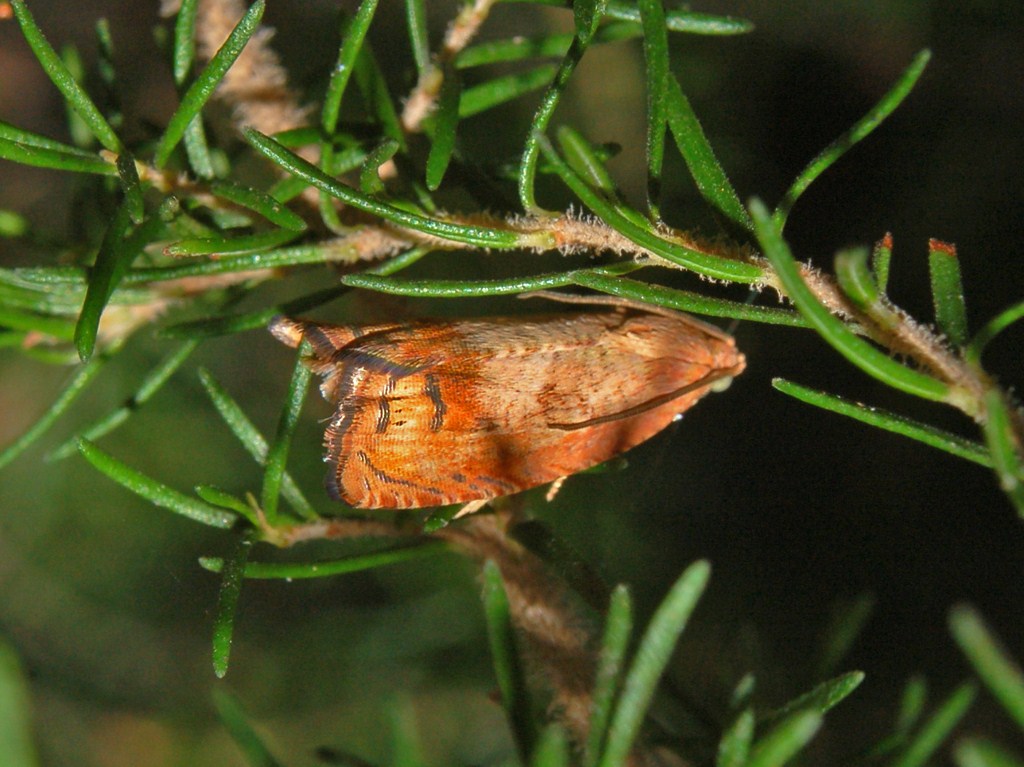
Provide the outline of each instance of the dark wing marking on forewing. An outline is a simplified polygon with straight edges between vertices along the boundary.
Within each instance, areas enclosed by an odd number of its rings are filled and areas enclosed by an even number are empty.
[[[375,466],[370,458],[365,451],[359,450],[356,455],[360,462],[363,463],[376,479],[386,484],[395,485],[413,488],[421,491],[431,493],[438,496],[442,496],[442,491],[437,488],[420,484],[409,480],[393,476]]]
[[[434,406],[434,412],[429,425],[431,431],[439,431],[443,426],[447,408],[436,376],[431,373],[426,373],[424,377],[425,381],[424,390],[424,394],[430,399]]]

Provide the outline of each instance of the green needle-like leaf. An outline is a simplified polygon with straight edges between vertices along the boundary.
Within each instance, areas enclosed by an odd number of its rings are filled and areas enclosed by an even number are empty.
[[[966,309],[959,261],[955,246],[932,239],[929,249],[929,269],[935,313],[936,324],[954,346],[962,346],[967,340],[967,328]]]
[[[335,133],[343,97],[361,51],[365,37],[374,17],[378,0],[363,0],[353,18],[345,24],[344,37],[328,86],[321,115],[321,125],[328,136]]]
[[[458,118],[465,118],[473,116],[515,99],[522,95],[538,89],[550,83],[558,68],[553,65],[542,65],[528,70],[492,79],[462,91],[459,103]]]
[[[707,562],[699,561],[690,566],[677,581],[653,617],[639,645],[632,665],[627,675],[608,731],[607,742],[599,764],[603,767],[616,767],[623,764],[639,732],[642,721],[660,678],[671,657],[674,648],[708,581],[710,568]]]
[[[911,741],[900,755],[890,763],[890,767],[921,767],[927,763],[946,740],[965,715],[972,704],[976,695],[976,690],[972,683],[964,683],[953,693],[922,727],[918,734]]]
[[[1024,300],[1002,311],[986,324],[971,341],[966,350],[965,356],[968,361],[976,365],[980,364],[981,356],[986,346],[1001,332],[1024,317]]]
[[[924,50],[917,54],[911,64],[901,75],[895,84],[868,113],[812,160],[798,176],[784,196],[773,215],[776,224],[780,232],[784,228],[786,220],[796,201],[815,179],[850,149],[866,137],[886,119],[902,102],[911,91],[927,65],[931,55],[930,51]]]
[[[86,155],[61,149],[26,144],[0,137],[0,158],[25,165],[68,171],[104,175],[116,175],[117,171],[115,166],[99,157]]]
[[[716,767],[744,767],[747,762],[753,739],[755,728],[755,717],[752,709],[745,709],[736,718],[731,725],[723,734],[718,746],[716,757]]]
[[[679,150],[701,195],[729,220],[748,232],[753,228],[749,215],[719,162],[688,100],[675,77],[667,74],[665,95],[666,103],[665,107],[667,123]]]
[[[93,423],[52,451],[46,456],[46,460],[53,461],[64,459],[77,451],[79,437],[94,441],[111,432],[124,422],[156,393],[184,363],[198,346],[199,341],[187,341],[179,345],[146,375],[135,394],[128,398],[121,406]]]
[[[824,714],[840,702],[856,689],[864,681],[865,675],[862,671],[853,671],[822,683],[817,686],[812,690],[791,701],[765,718],[765,722],[772,722],[787,718],[793,714],[804,711],[813,711],[820,714]]]
[[[871,265],[875,283],[882,294],[887,292],[893,245],[891,234],[887,234],[876,243],[872,250]]]
[[[570,763],[569,742],[563,729],[558,724],[551,724],[542,731],[529,763],[531,767],[569,767]]]
[[[817,300],[803,279],[795,261],[777,226],[760,200],[753,200],[750,206],[759,243],[773,266],[787,294],[815,330],[845,358],[865,372],[892,387],[925,399],[950,402],[950,389],[943,382],[901,365],[883,352],[858,337]]]
[[[90,272],[88,288],[75,331],[74,342],[81,359],[86,362],[93,354],[102,313],[119,282],[144,247],[155,239],[165,224],[159,215],[155,215],[144,222],[130,235],[126,235],[130,222],[131,203],[126,199],[118,209],[108,228],[96,257],[96,262]]]
[[[105,353],[97,355],[76,370],[72,378],[46,412],[24,433],[0,452],[0,469],[15,459],[45,433],[54,422],[69,408],[72,403],[85,389],[105,366],[116,350],[112,349]]]
[[[883,409],[858,403],[824,392],[812,389],[784,379],[773,379],[772,384],[774,388],[804,402],[854,419],[912,439],[989,468],[993,465],[991,457],[983,445],[969,440],[952,433]]]
[[[958,767],[1024,767],[1024,762],[1001,747],[995,744],[979,738],[965,738],[956,744],[953,751],[955,761]]]
[[[217,678],[223,678],[227,673],[234,630],[234,623],[237,604],[240,595],[245,567],[252,545],[251,533],[247,533],[238,537],[234,550],[222,570],[222,578],[214,624],[212,647],[212,655],[214,672]]]
[[[432,142],[427,162],[426,173],[426,185],[431,192],[439,188],[455,148],[461,90],[461,81],[456,69],[451,65],[443,67],[443,78],[432,123]]]
[[[1015,420],[1001,392],[994,388],[985,393],[986,419],[983,425],[984,434],[995,472],[1002,488],[1020,515],[1024,517],[1024,448],[1021,443],[1021,436],[1015,432]]]
[[[32,741],[31,720],[31,705],[28,686],[18,658],[13,650],[4,642],[0,642],[0,763],[8,767],[37,767],[39,761]]]
[[[623,662],[632,633],[632,606],[629,590],[622,584],[613,590],[609,603],[595,681],[588,739],[584,754],[584,766],[591,767],[596,764],[601,755],[619,684]]]
[[[180,88],[185,84],[190,74],[195,57],[196,46],[195,39],[195,31],[196,17],[199,0],[181,0],[175,21],[172,60],[172,68],[175,84]]]
[[[174,257],[186,257],[206,255],[235,255],[256,252],[261,252],[284,245],[300,236],[302,232],[286,229],[275,229],[265,232],[235,237],[220,237],[185,239],[168,246],[164,250],[166,255]]]
[[[396,547],[382,551],[348,557],[336,560],[298,563],[248,562],[244,574],[246,578],[257,579],[275,579],[288,580],[327,577],[375,569],[381,567],[432,556],[447,550],[446,544],[438,541],[429,541],[407,546]],[[221,572],[224,563],[220,558],[204,557],[199,560],[202,567],[212,572]]]
[[[194,520],[214,527],[227,528],[231,527],[237,519],[236,515],[209,505],[177,491],[129,467],[102,450],[89,441],[82,438],[79,444],[79,449],[83,456],[97,469],[129,490],[156,505]]]
[[[532,753],[536,738],[536,727],[532,718],[529,694],[520,662],[510,615],[508,600],[504,587],[500,570],[494,562],[488,561],[483,568],[483,595],[484,609],[492,658],[503,705],[509,720],[515,741],[522,757]]]
[[[154,163],[161,168],[165,166],[172,152],[182,138],[191,122],[198,117],[200,112],[258,27],[264,10],[264,0],[255,0],[204,69],[185,93],[178,108],[172,116],[157,146]]]
[[[304,220],[277,200],[264,192],[253,188],[225,181],[219,181],[212,183],[210,191],[215,195],[259,214],[275,225],[286,229],[298,232],[304,231],[307,227]]]
[[[134,158],[129,152],[126,151],[117,156],[116,166],[124,195],[125,204],[128,208],[132,224],[137,225],[142,222],[145,212],[140,180],[138,174]]]
[[[638,225],[633,218],[624,215],[585,183],[552,148],[547,140],[542,137],[537,140],[544,155],[562,179],[587,207],[618,232],[649,252],[697,273],[711,278],[744,283],[757,282],[763,275],[762,270],[756,265],[698,251],[680,243],[663,239],[653,232]]]
[[[1024,730],[1024,676],[1018,663],[1014,661],[985,624],[980,614],[971,607],[962,604],[952,610],[949,617],[949,626],[955,640],[967,657],[978,676],[1020,728]]]
[[[553,81],[545,94],[532,122],[520,163],[518,183],[520,201],[526,213],[540,213],[542,209],[536,205],[534,187],[537,165],[541,149],[540,140],[547,128],[560,99],[576,67],[593,39],[608,0],[578,0],[573,5],[576,32],[571,45],[563,58]]]
[[[796,714],[781,723],[774,729],[759,739],[755,744],[744,767],[780,767],[785,764],[805,747],[820,729],[822,717],[817,711],[805,711]]]
[[[422,73],[430,62],[429,40],[425,4],[424,0],[406,0],[406,15],[413,58],[416,65],[417,73]]]
[[[667,95],[669,76],[669,58],[667,30],[661,0],[641,0],[638,4],[644,33],[643,47],[646,67],[646,140],[648,204],[652,220],[660,220],[659,203],[661,191],[661,177],[665,146]]]
[[[24,0],[10,0],[10,4],[27,42],[46,73],[65,98],[67,103],[81,119],[95,138],[109,151],[119,154],[122,150],[122,145],[115,132],[85,91],[79,84],[46,39],[41,30],[36,24]]]
[[[274,440],[268,449],[261,495],[261,507],[270,525],[275,524],[278,516],[278,500],[291,442],[312,373],[303,361],[312,353],[305,341],[300,347],[298,356]]]
[[[325,174],[320,170],[288,150],[271,138],[252,130],[247,130],[245,134],[248,141],[259,151],[280,166],[282,170],[304,179],[310,184],[354,207],[402,226],[443,238],[484,248],[509,249],[519,246],[519,236],[513,232],[476,226],[463,225],[423,217],[400,209],[362,194]]]
[[[265,439],[222,385],[205,369],[199,369],[199,376],[203,386],[218,412],[231,431],[255,460],[262,466],[266,465],[268,447]],[[286,471],[282,478],[282,495],[297,514],[306,519],[313,519],[318,516],[291,476]]]
[[[213,701],[218,715],[225,728],[243,753],[246,763],[254,767],[286,767],[276,759],[262,740],[250,722],[248,716],[237,699],[224,688],[218,687],[213,690]]]

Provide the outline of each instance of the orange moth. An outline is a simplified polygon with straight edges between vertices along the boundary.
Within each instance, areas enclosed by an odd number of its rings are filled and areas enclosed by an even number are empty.
[[[612,303],[613,308],[533,316],[343,325],[277,318],[269,326],[276,339],[296,348],[304,338],[313,348],[308,366],[323,377],[321,392],[337,409],[325,432],[328,493],[355,507],[401,509],[483,501],[552,482],[603,462],[654,436],[707,393],[742,371],[745,363],[732,338],[718,329],[679,312],[641,307],[627,302],[586,299],[588,303]]]

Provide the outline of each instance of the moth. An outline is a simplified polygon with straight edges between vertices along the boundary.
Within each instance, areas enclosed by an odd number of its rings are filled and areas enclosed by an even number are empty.
[[[710,391],[744,370],[745,361],[731,337],[718,329],[673,310],[652,310],[616,300],[613,308],[531,316],[379,323],[366,325],[329,324],[278,317],[269,325],[274,337],[294,348],[307,339],[313,352],[305,363],[323,378],[320,392],[337,408],[325,432],[328,494],[354,507],[401,509],[484,501],[553,482],[608,460],[657,434]]]

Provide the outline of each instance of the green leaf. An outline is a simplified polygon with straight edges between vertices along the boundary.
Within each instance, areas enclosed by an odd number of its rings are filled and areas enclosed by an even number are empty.
[[[531,714],[531,705],[528,690],[520,663],[507,598],[499,567],[491,560],[485,563],[483,571],[483,595],[484,609],[492,658],[504,709],[509,719],[514,739],[523,760],[533,752],[536,739],[536,727]]]
[[[885,294],[887,290],[893,244],[891,234],[887,234],[876,243],[872,250],[871,267],[876,285],[881,293]]]
[[[247,562],[244,577],[254,579],[275,579],[288,580],[327,577],[363,571],[432,556],[447,550],[446,545],[439,541],[429,541],[411,545],[392,548],[386,550],[342,558],[336,560],[294,563],[258,562]],[[203,556],[199,561],[203,568],[212,572],[221,572],[223,565],[223,559]]]
[[[130,222],[131,203],[126,199],[117,210],[108,228],[96,257],[96,262],[90,271],[87,292],[75,329],[74,342],[81,359],[87,362],[94,350],[101,316],[116,287],[142,249],[156,238],[165,225],[159,214],[148,219],[128,236],[127,232]]]
[[[745,283],[756,282],[763,277],[763,270],[756,265],[701,252],[677,242],[667,240],[648,230],[641,227],[630,217],[624,215],[587,185],[579,175],[575,173],[551,147],[547,140],[541,137],[538,141],[542,151],[557,173],[583,203],[611,227],[641,247],[671,262],[702,275],[716,279]]]
[[[950,611],[949,624],[952,635],[981,680],[1019,727],[1024,729],[1024,676],[1018,663],[1014,661],[985,624],[980,614],[972,607],[960,604]]]
[[[758,240],[765,254],[774,267],[786,293],[814,329],[845,358],[865,372],[893,388],[930,400],[950,401],[950,389],[946,384],[925,374],[905,367],[857,336],[818,301],[802,278],[799,268],[782,236],[781,232],[762,203],[755,199],[750,206]]]
[[[424,0],[406,0],[406,15],[412,51],[417,73],[421,74],[430,62],[430,55],[427,20]]]
[[[68,171],[105,175],[116,175],[117,171],[114,165],[96,156],[82,155],[76,150],[72,152],[62,149],[27,144],[0,137],[0,158],[25,165]]]
[[[900,76],[895,84],[869,112],[816,156],[798,176],[783,197],[772,216],[780,233],[791,210],[797,200],[813,181],[850,149],[866,137],[898,107],[910,92],[923,72],[931,56],[930,50],[922,50],[915,57],[911,64]]]
[[[81,119],[95,138],[109,151],[119,154],[122,150],[122,145],[115,132],[85,91],[78,83],[49,43],[37,25],[23,0],[10,0],[10,4],[27,42],[44,70],[51,80],[61,93],[67,103]]]
[[[204,105],[211,97],[227,72],[258,27],[264,10],[264,0],[255,0],[204,69],[185,93],[177,109],[170,119],[155,151],[155,164],[159,169],[165,166],[172,152],[185,133],[190,123],[198,117]]]
[[[252,726],[247,715],[236,698],[223,687],[213,689],[213,701],[219,718],[232,738],[243,753],[246,763],[252,767],[285,767],[273,755]]]
[[[1024,767],[1024,762],[994,743],[978,738],[968,738],[960,741],[955,745],[953,752],[955,761],[958,767]]]
[[[794,715],[779,724],[771,731],[757,740],[744,767],[777,767],[786,763],[803,749],[817,733],[821,725],[822,715],[814,711],[805,711]]]
[[[986,419],[983,424],[983,430],[994,470],[998,478],[1002,489],[1021,516],[1024,517],[1024,458],[1022,452],[1021,437],[1014,430],[1015,421],[1001,392],[996,387],[985,392]]]
[[[134,394],[123,402],[119,407],[91,424],[48,454],[45,460],[52,461],[64,459],[77,451],[79,437],[94,441],[111,432],[123,423],[152,397],[184,363],[198,346],[198,341],[187,341],[179,345],[151,370],[147,374]]]
[[[920,767],[928,762],[968,711],[976,695],[976,689],[971,683],[965,683],[957,689],[923,726],[917,735],[897,758],[890,762],[891,767]]]
[[[815,666],[815,679],[834,672],[856,642],[873,613],[876,599],[870,594],[862,594],[852,599],[839,601],[833,608],[825,629],[818,660]]]
[[[1014,323],[1024,317],[1024,300],[1002,311],[986,324],[971,341],[965,351],[965,357],[969,363],[979,365],[982,352],[989,343],[1001,332]]]
[[[879,320],[881,294],[874,280],[873,272],[868,267],[867,249],[860,247],[843,249],[837,253],[834,260],[837,279],[840,287],[846,295],[858,307]]]
[[[458,117],[463,118],[471,117],[510,101],[549,84],[558,69],[553,65],[542,65],[537,67],[490,80],[462,91],[459,103]]]
[[[853,671],[841,675],[818,685],[812,690],[791,701],[765,718],[765,722],[773,722],[787,718],[793,714],[805,711],[812,711],[820,714],[824,714],[840,702],[857,688],[864,681],[865,675],[862,671]]]
[[[589,767],[596,764],[603,750],[606,735],[620,681],[622,665],[632,633],[632,607],[630,593],[627,587],[621,584],[613,590],[609,603],[595,679],[588,737],[584,754],[584,766]]]
[[[202,502],[177,491],[131,468],[108,454],[86,439],[81,439],[79,445],[79,449],[83,456],[97,469],[129,490],[157,506],[210,526],[222,528],[231,528],[237,519],[235,515]]]
[[[230,430],[259,465],[265,466],[268,452],[267,442],[263,436],[248,418],[237,403],[216,379],[206,369],[199,369],[198,374],[203,386],[219,414]],[[282,477],[281,493],[295,512],[305,519],[313,519],[318,516],[291,476],[286,471]]]
[[[180,88],[184,86],[190,74],[195,58],[195,32],[196,18],[199,0],[181,0],[175,21],[172,60],[172,68],[175,84]]]
[[[163,328],[158,335],[168,338],[198,339],[232,334],[265,327],[274,317],[283,314],[301,313],[331,301],[347,292],[348,288],[343,286],[330,288],[290,301],[267,308],[246,313],[222,316],[181,323]]]
[[[274,140],[251,129],[245,131],[245,137],[257,150],[277,164],[283,171],[293,174],[351,206],[399,225],[456,242],[460,242],[483,248],[510,249],[519,246],[519,236],[515,233],[498,229],[456,224],[446,221],[431,219],[399,209],[387,203],[370,198],[326,175],[322,171],[291,152]]]
[[[967,341],[967,326],[966,311],[960,267],[955,246],[932,239],[929,244],[929,269],[935,313],[936,324],[954,346],[961,346]]]
[[[671,10],[666,13],[666,23],[669,31],[709,35],[731,35],[744,34],[753,30],[753,24],[746,20],[733,17],[691,12],[686,10]],[[640,21],[640,12],[635,3],[624,0],[610,0],[606,12],[609,18],[617,20]]]
[[[447,64],[443,69],[443,78],[435,111],[432,116],[432,141],[426,168],[426,186],[432,192],[439,188],[455,148],[461,90],[461,80],[455,67]]]
[[[597,151],[581,134],[570,126],[560,126],[557,133],[560,148],[573,171],[580,175],[588,186],[599,191],[609,199],[618,203],[618,194],[613,180]],[[620,207],[620,212],[626,213],[627,209]]]
[[[723,734],[718,746],[716,757],[716,767],[744,767],[747,763],[755,729],[755,717],[753,711],[749,708],[742,711]]]
[[[655,613],[639,645],[632,665],[627,675],[609,727],[606,746],[600,761],[601,767],[616,767],[623,764],[638,734],[647,708],[655,692],[658,681],[670,659],[674,648],[708,581],[711,568],[706,561],[699,561],[690,566],[677,581]]]
[[[44,414],[24,433],[0,452],[0,469],[13,461],[47,431],[52,424],[69,408],[72,403],[85,389],[105,366],[116,350],[112,349],[103,354],[97,355],[76,370],[69,382]]]
[[[776,389],[806,403],[918,441],[930,446],[989,468],[993,465],[991,457],[983,445],[938,428],[877,407],[865,405],[783,379],[772,379],[772,386]]]
[[[661,0],[641,0],[638,4],[644,33],[643,46],[646,70],[645,84],[646,92],[646,142],[648,203],[652,220],[660,220],[659,203],[661,192],[661,177],[665,147],[666,120],[667,106],[666,102],[669,77],[669,56],[667,30]]]
[[[926,680],[920,676],[912,676],[908,681],[904,689],[900,704],[895,726],[895,733],[905,736],[910,732],[920,719],[925,707],[928,693]]]
[[[321,125],[328,136],[335,133],[344,93],[356,65],[357,59],[362,49],[365,37],[374,17],[378,0],[363,0],[353,18],[344,25],[343,40],[327,89],[321,114]]]
[[[397,280],[373,274],[358,273],[342,276],[343,285],[397,295],[431,297],[460,297],[514,294],[573,284],[573,278],[583,272],[608,273],[616,274],[635,270],[642,267],[634,262],[604,267],[596,267],[591,270],[577,270],[522,277],[493,280]]]
[[[261,493],[261,506],[269,525],[275,525],[278,515],[278,502],[288,454],[293,436],[312,373],[304,361],[312,354],[307,342],[303,342],[300,346],[297,359],[287,393],[284,407],[280,416],[274,440],[268,449]]]
[[[795,327],[806,327],[806,321],[796,313],[788,310],[754,305],[710,297],[703,294],[675,289],[599,272],[595,270],[581,270],[572,274],[572,283],[613,295],[692,313]]]
[[[31,723],[31,704],[28,686],[18,658],[12,648],[5,642],[0,642],[0,763],[8,767],[35,767],[40,763],[33,743]]]
[[[116,162],[116,166],[124,195],[124,203],[128,208],[132,223],[136,225],[141,223],[145,214],[145,210],[140,181],[137,170],[134,157],[127,150],[118,155]]]
[[[381,194],[386,190],[379,173],[380,166],[389,161],[400,149],[399,143],[393,139],[385,139],[377,147],[367,154],[360,172],[360,190],[367,195]]]
[[[227,675],[237,604],[240,595],[245,567],[252,545],[252,536],[248,533],[238,537],[234,550],[222,570],[222,578],[213,630],[212,654],[214,673],[219,679]]]
[[[605,9],[606,0],[577,0],[573,5],[576,34],[557,71],[532,121],[520,163],[518,183],[520,201],[525,212],[529,214],[538,214],[543,211],[535,202],[534,180],[541,149],[540,140],[547,128],[560,99],[576,67],[592,40]]]
[[[558,724],[549,724],[541,733],[535,749],[530,758],[530,767],[569,767],[570,759],[569,742],[563,729]]]
[[[165,255],[173,257],[189,257],[205,255],[236,255],[264,251],[284,245],[300,236],[302,232],[286,229],[275,229],[269,231],[234,237],[219,237],[184,239],[167,246],[164,250]]]
[[[355,71],[356,83],[367,109],[377,120],[383,135],[397,141],[404,152],[406,148],[405,135],[394,106],[396,101],[389,91],[387,82],[373,54],[372,48],[368,41],[364,43],[357,58]]]
[[[226,181],[216,181],[211,184],[210,190],[214,195],[259,214],[275,225],[291,231],[300,232],[308,228],[304,220],[277,200],[264,192],[253,188]]]
[[[245,501],[215,486],[201,484],[194,488],[197,495],[204,501],[213,505],[233,511],[247,519],[256,527],[260,526],[260,521],[256,513]]]

